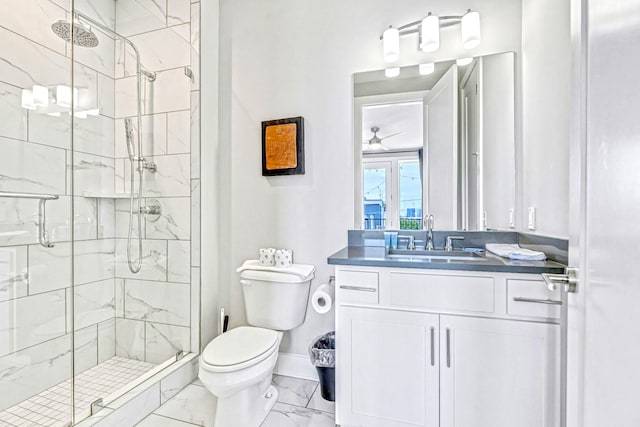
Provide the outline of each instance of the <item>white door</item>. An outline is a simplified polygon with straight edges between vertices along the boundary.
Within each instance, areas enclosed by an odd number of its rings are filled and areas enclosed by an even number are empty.
[[[438,427],[438,416],[438,316],[429,314],[349,307],[342,307],[339,314],[340,342],[345,348],[338,347],[337,365],[342,373],[350,373],[349,377],[337,374],[338,388],[341,392],[340,423],[344,426],[382,427],[419,426]]]
[[[442,315],[440,319],[440,383],[441,427],[558,427],[560,423],[559,326],[551,324]]]
[[[462,173],[463,181],[461,185],[461,202],[463,206],[461,218],[462,222],[462,228],[468,230],[484,230],[485,226],[482,222],[482,179],[481,175],[482,155],[481,139],[482,129],[480,124],[479,79],[479,70],[481,66],[481,61],[476,61],[462,88],[462,121],[461,126],[462,136]]]
[[[572,9],[574,25],[575,56],[579,61],[575,77],[573,134],[571,152],[571,215],[570,264],[581,267],[577,294],[570,294],[569,331],[568,426],[573,427],[640,427],[640,275],[638,271],[640,256],[640,89],[640,56],[637,51],[637,44],[640,39],[640,1],[574,0]]]
[[[434,214],[436,227],[443,230],[458,230],[458,73],[457,66],[453,65],[441,78],[424,98],[424,154],[425,179],[423,195],[425,213]]]
[[[391,161],[381,161],[377,162],[363,162],[362,166],[363,174],[363,229],[390,229],[397,228],[394,220],[397,216],[395,212],[393,196],[393,170]]]

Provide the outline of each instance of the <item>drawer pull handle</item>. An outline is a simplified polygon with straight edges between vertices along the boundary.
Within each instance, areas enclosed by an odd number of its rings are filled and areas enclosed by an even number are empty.
[[[519,297],[514,297],[513,300],[517,302],[521,302],[534,303],[552,305],[562,305],[562,301],[557,300],[545,299],[538,299]]]
[[[376,288],[366,287],[357,286],[343,285],[339,285],[340,289],[357,291],[372,292],[376,292],[377,290]]]
[[[447,368],[451,368],[451,336],[450,329],[446,327],[446,362]]]
[[[431,361],[431,366],[435,366],[435,328],[432,326],[430,329],[430,337],[431,341],[430,345],[431,345],[430,351]]]

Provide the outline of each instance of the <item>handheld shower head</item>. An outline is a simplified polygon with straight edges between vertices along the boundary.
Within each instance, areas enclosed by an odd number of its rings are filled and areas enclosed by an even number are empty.
[[[130,118],[125,118],[124,120],[127,148],[130,161],[135,161],[135,153],[133,139],[133,128],[132,123]]]

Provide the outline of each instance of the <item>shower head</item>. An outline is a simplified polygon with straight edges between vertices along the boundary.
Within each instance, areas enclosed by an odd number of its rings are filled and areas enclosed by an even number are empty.
[[[83,47],[95,47],[99,45],[99,40],[94,32],[92,32],[90,28],[86,27],[81,24],[76,22],[74,26],[73,43],[78,46]],[[68,42],[71,40],[71,23],[67,21],[61,20],[52,24],[51,27],[52,31],[59,37]]]
[[[132,123],[130,118],[125,118],[124,120],[127,148],[130,161],[134,161],[135,157],[135,153],[133,139],[133,128]]]

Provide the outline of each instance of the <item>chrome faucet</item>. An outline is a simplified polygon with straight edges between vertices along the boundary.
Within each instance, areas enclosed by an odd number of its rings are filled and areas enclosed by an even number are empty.
[[[423,227],[427,229],[427,239],[425,247],[426,250],[434,250],[433,239],[434,216],[432,214],[428,214],[424,216],[423,223]]]

